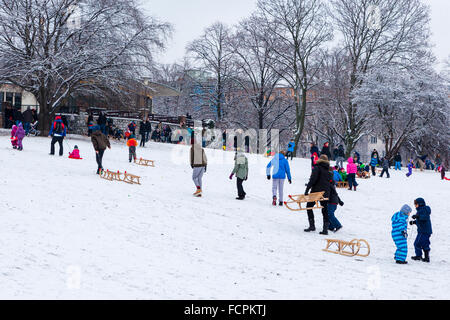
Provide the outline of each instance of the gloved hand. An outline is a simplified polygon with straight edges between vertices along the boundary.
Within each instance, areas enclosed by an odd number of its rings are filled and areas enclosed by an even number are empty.
[[[418,219],[418,215],[413,215],[412,218],[413,219],[415,220]]]
[[[288,180],[289,184],[292,184],[292,181],[290,179]]]
[[[408,238],[408,236],[407,231],[404,230],[403,229],[402,234],[404,237],[404,238]]]
[[[248,180],[248,176],[243,180],[246,181]]]
[[[344,202],[342,201],[340,201],[339,204],[340,206],[344,206]]]
[[[306,189],[304,195],[309,195],[309,191],[310,190]]]
[[[271,176],[269,175],[267,175],[267,179],[270,180],[271,178]]]
[[[231,181],[234,175],[233,173],[232,173],[229,178]]]
[[[410,221],[409,223],[410,225],[414,225],[418,223],[415,221]]]
[[[207,167],[205,165],[205,174],[207,171]]]

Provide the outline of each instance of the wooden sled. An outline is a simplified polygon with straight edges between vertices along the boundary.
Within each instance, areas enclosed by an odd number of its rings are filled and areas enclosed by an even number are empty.
[[[140,181],[140,176],[135,176],[137,175],[130,174],[125,171],[123,180],[121,181],[131,184],[141,184]]]
[[[104,169],[100,175],[100,177],[106,180],[111,181],[123,181],[122,177],[121,179],[121,174],[119,171],[115,172],[113,172],[108,170],[104,171]]]
[[[362,171],[362,172],[357,173],[357,178],[364,179],[370,179],[371,177],[371,173],[366,171]]]
[[[284,203],[287,208],[292,211],[300,211],[311,210],[320,209],[324,208],[318,203],[321,201],[327,201],[328,199],[324,197],[325,192],[317,192],[319,193],[314,193],[307,195],[289,195],[289,197],[290,201]],[[315,203],[315,206],[310,208],[302,208],[302,203]],[[300,207],[296,209],[290,206],[291,205],[295,203]]]
[[[345,256],[352,257],[356,256],[363,257],[368,257],[370,253],[370,247],[367,241],[363,239],[359,240],[355,239],[349,242],[340,240],[331,239],[327,239],[327,246],[323,251],[331,253],[339,254]]]
[[[337,188],[349,188],[349,186],[348,181],[338,181],[336,185]]]
[[[155,167],[154,160],[148,160],[141,158],[139,160],[135,159],[135,163],[142,166]]]

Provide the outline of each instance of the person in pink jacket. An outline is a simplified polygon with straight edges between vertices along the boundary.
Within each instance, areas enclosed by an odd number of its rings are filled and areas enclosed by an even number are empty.
[[[69,153],[69,157],[70,159],[74,159],[81,160],[82,159],[80,155],[80,153],[78,147],[79,146],[75,146],[73,151]]]
[[[354,189],[355,192],[358,185],[356,181],[357,166],[354,162],[353,158],[350,157],[348,160],[347,169],[347,177],[349,185],[349,190],[352,190],[352,186]]]
[[[14,149],[17,149],[18,145],[18,140],[16,136],[16,134],[18,127],[15,125],[12,126],[11,135],[11,143]]]
[[[22,141],[26,134],[22,124],[20,121],[18,125],[17,124],[17,129],[15,133],[15,137],[17,138],[17,149],[20,151],[24,150],[23,149]]]

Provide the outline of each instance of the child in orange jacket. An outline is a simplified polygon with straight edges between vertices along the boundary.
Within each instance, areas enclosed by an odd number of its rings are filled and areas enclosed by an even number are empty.
[[[128,148],[129,146],[129,162],[131,162],[133,158],[135,162],[136,158],[136,148],[138,144],[134,134],[132,134],[128,137],[127,144]]]

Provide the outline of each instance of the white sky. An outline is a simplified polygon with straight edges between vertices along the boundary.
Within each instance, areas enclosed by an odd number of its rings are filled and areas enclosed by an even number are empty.
[[[163,63],[169,63],[180,62],[184,56],[187,43],[200,36],[205,28],[217,21],[220,21],[231,25],[248,16],[255,8],[256,0],[141,0],[143,6],[150,14],[173,24],[175,31],[172,39],[168,45],[168,50],[162,55],[157,60]],[[434,50],[435,54],[440,61],[447,59],[450,55],[450,0],[424,0],[431,5],[432,13],[432,17],[431,26],[433,34],[432,40],[435,46]]]

